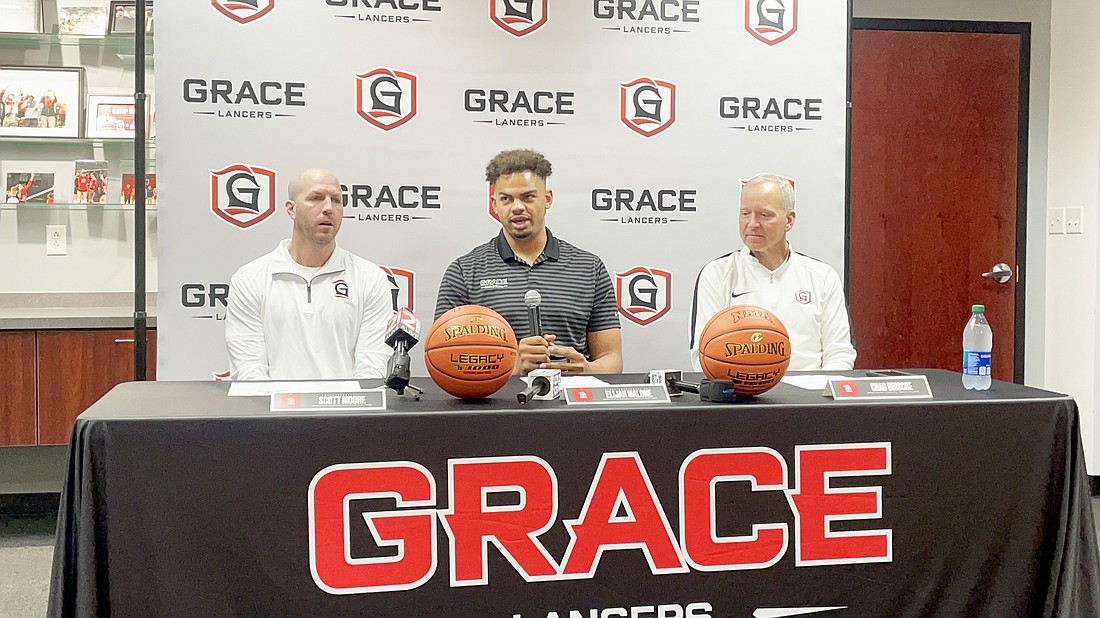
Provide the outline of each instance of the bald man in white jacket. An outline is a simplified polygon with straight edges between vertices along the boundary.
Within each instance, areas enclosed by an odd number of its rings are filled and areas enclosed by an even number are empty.
[[[291,181],[286,210],[293,222],[292,238],[282,241],[274,251],[241,267],[232,278],[224,327],[232,380],[385,378],[386,363],[392,351],[384,342],[386,324],[395,312],[393,286],[379,266],[338,247],[335,240],[343,218],[342,192],[338,179],[328,170],[308,169]]]

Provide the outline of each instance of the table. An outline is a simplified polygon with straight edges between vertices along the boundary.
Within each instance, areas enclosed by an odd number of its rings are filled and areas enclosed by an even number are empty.
[[[837,401],[785,384],[745,404],[705,404],[689,394],[669,404],[577,407],[558,402],[515,403],[516,379],[489,400],[456,401],[422,379],[427,390],[421,402],[390,395],[388,410],[375,412],[271,413],[265,398],[226,397],[226,382],[155,382],[121,384],[79,417],[74,430],[61,506],[49,611],[50,616],[500,616],[506,618],[769,616],[803,615],[816,607],[815,616],[1100,616],[1100,566],[1076,405],[1066,396],[998,381],[986,392],[965,391],[956,373],[917,369],[928,376],[935,400],[884,402]],[[615,376],[620,383],[641,382],[641,376]]]

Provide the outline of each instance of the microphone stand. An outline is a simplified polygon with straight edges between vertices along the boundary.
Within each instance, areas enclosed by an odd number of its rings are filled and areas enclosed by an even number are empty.
[[[424,390],[410,383],[410,366],[411,362],[406,341],[402,338],[395,342],[395,351],[388,364],[387,376],[385,385],[400,395],[404,395],[405,388],[413,392],[413,400],[418,401]]]

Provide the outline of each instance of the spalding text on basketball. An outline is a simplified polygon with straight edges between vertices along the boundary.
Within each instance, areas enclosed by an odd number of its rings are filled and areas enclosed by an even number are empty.
[[[416,589],[434,577],[439,561],[437,537],[440,525],[448,537],[450,586],[490,585],[489,551],[499,551],[526,582],[595,578],[605,552],[643,550],[652,575],[772,568],[793,546],[795,567],[892,562],[892,529],[868,530],[858,522],[883,518],[882,487],[856,486],[839,478],[892,474],[891,442],[795,446],[793,476],[780,452],[767,447],[700,449],[689,454],[679,467],[677,496],[665,496],[678,506],[675,530],[655,486],[668,486],[670,478],[654,484],[637,451],[604,453],[594,475],[579,515],[560,521],[569,536],[568,546],[556,557],[539,538],[559,521],[559,478],[546,460],[532,455],[448,459],[446,504],[437,504],[436,478],[426,467],[408,460],[332,465],[316,473],[308,489],[310,567],[316,585],[330,594],[375,593]],[[781,492],[790,509],[790,517],[753,522],[750,534],[721,537],[714,527],[729,499],[719,500],[714,489],[716,483],[732,484],[738,491]],[[353,535],[370,534],[377,546],[397,549],[396,556],[354,557],[345,542]],[[364,511],[351,502],[380,498],[392,500],[395,507]],[[519,494],[520,499],[501,506],[497,498]],[[833,522],[844,520],[844,531],[833,530]],[[631,517],[619,515],[624,507]]]
[[[726,350],[726,357],[732,357],[744,355],[761,354],[766,354],[784,357],[787,355],[785,342],[759,343],[740,343],[728,342],[725,344]]]
[[[507,341],[507,335],[503,327],[473,323],[469,324],[452,326],[445,328],[445,341],[449,341],[456,338],[472,335],[485,335],[505,341]]]

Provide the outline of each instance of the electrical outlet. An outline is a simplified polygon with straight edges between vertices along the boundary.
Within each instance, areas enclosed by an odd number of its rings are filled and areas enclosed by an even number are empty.
[[[1066,207],[1065,228],[1065,233],[1070,234],[1082,234],[1082,227],[1083,207]]]
[[[1048,233],[1052,235],[1059,234],[1065,234],[1065,217],[1066,209],[1061,207],[1056,208],[1048,208]]]
[[[66,255],[67,251],[67,226],[63,225],[46,225],[46,255]]]

